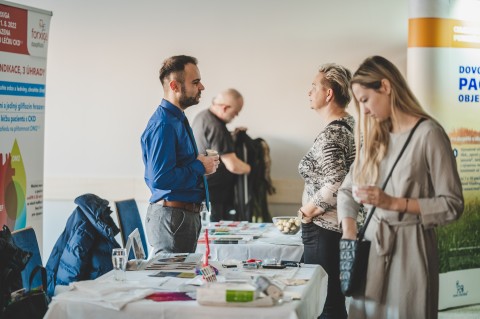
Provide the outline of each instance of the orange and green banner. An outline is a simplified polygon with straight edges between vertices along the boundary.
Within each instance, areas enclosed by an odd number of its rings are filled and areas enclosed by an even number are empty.
[[[410,10],[407,67],[407,77],[410,85],[422,104],[444,127],[452,142],[452,151],[456,157],[465,199],[465,208],[463,216],[457,222],[437,229],[440,258],[440,289],[439,308],[442,309],[477,303],[480,299],[480,22],[479,17],[480,1],[472,0],[455,0],[449,1],[427,0],[410,0]]]
[[[408,47],[411,48],[418,47],[431,48],[435,47],[458,48],[480,48],[480,21],[466,21],[455,19],[425,17],[421,18],[415,18],[409,19],[409,24]]]

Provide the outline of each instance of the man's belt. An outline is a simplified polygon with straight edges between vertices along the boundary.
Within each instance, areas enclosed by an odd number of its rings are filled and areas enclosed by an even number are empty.
[[[173,201],[161,200],[156,203],[165,207],[169,207],[181,209],[194,213],[198,213],[200,212],[201,204],[197,203],[192,203],[177,201]]]

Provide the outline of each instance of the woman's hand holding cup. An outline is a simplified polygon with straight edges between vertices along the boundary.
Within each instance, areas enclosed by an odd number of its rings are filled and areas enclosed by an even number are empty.
[[[373,205],[372,201],[373,197],[371,193],[371,189],[376,187],[375,186],[363,185],[359,185],[355,184],[353,185],[352,186],[352,193],[354,200],[361,204],[362,204],[369,210],[372,206]]]

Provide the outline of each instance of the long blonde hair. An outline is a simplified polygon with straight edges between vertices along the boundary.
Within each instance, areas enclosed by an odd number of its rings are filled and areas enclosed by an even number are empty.
[[[389,134],[392,128],[392,123],[396,121],[398,112],[419,117],[432,119],[421,106],[409,87],[404,78],[396,66],[386,59],[380,56],[371,56],[364,60],[352,77],[351,84],[358,84],[368,89],[372,89],[378,92],[381,87],[383,79],[389,80],[391,86],[390,97],[391,117],[381,122],[364,115],[360,110],[360,106],[358,100],[354,97],[355,104],[359,117],[356,132],[356,160],[354,166],[353,178],[354,182],[361,185],[376,184],[379,176],[379,166],[388,151],[390,138]]]

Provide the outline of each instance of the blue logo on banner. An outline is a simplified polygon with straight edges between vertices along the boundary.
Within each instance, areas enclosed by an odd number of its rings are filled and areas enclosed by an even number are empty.
[[[459,283],[461,282],[458,279],[456,282],[456,294],[453,295],[453,297],[457,297],[466,296],[468,295],[468,291],[465,291],[464,285]]]
[[[37,97],[45,97],[45,85],[43,84],[24,83],[20,82],[14,82],[0,81],[0,95],[22,96]]]

